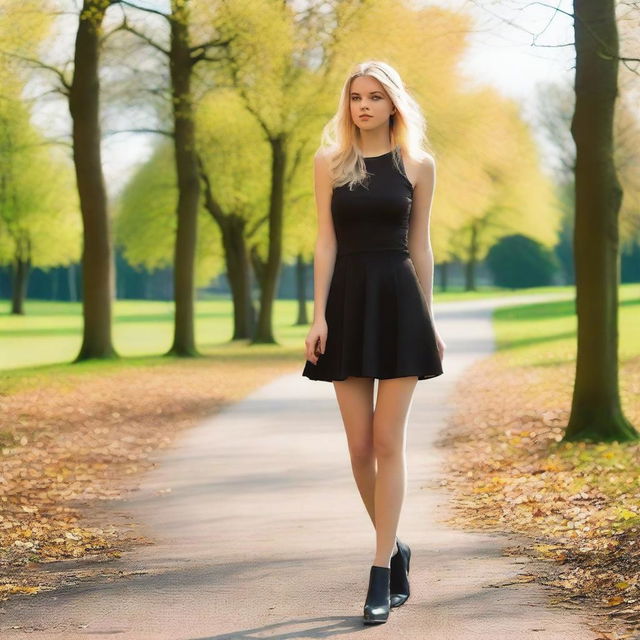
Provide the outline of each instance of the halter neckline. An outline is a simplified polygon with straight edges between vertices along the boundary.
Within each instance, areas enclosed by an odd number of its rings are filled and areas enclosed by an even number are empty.
[[[392,154],[393,152],[393,150],[392,150],[388,152],[387,153],[376,156],[363,156],[363,159],[367,160],[368,159],[372,159],[381,158]]]

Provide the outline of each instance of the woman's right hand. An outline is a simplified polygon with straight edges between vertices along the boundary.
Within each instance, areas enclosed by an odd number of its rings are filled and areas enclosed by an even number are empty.
[[[328,331],[326,320],[320,320],[313,323],[309,331],[305,340],[306,359],[316,365],[320,355],[324,353]],[[316,348],[316,343],[319,346]]]

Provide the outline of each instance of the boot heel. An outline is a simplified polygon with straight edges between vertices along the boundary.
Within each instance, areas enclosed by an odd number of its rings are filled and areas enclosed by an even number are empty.
[[[410,586],[408,578],[410,562],[411,551],[408,545],[396,538],[398,548],[398,552],[391,558],[390,565],[390,603],[391,607],[396,607],[400,606],[406,602],[410,595]]]

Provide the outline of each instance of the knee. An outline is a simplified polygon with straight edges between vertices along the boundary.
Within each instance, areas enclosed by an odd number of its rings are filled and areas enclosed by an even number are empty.
[[[374,450],[373,443],[369,440],[362,440],[362,441],[351,443],[349,446],[349,452],[351,460],[354,464],[366,464],[370,463],[374,456]]]
[[[377,459],[394,458],[403,455],[404,451],[404,443],[385,434],[374,437],[373,446],[375,456]]]

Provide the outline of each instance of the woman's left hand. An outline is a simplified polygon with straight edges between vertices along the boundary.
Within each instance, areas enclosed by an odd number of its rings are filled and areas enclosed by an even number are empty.
[[[436,329],[435,333],[436,343],[441,362],[443,361],[444,356],[444,352],[447,346]]]

